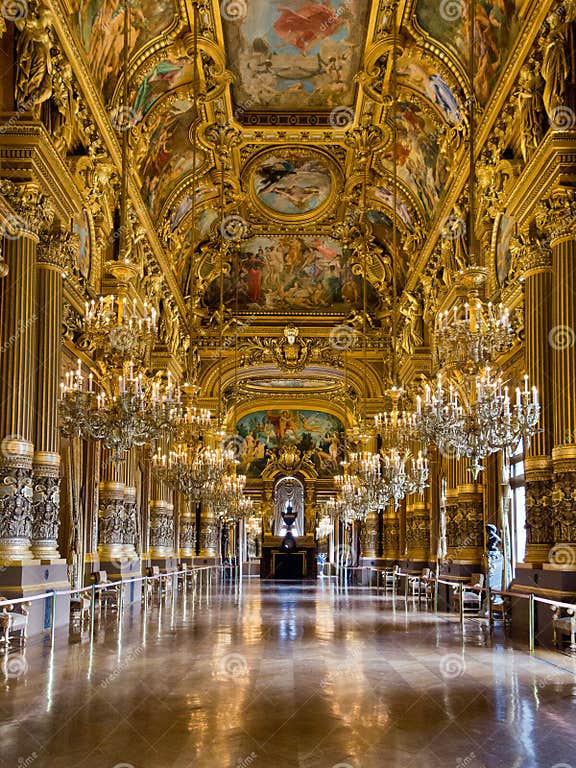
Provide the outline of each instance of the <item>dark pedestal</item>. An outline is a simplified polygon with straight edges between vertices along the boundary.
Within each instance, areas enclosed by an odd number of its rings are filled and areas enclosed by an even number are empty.
[[[262,547],[262,555],[260,565],[260,575],[262,579],[297,580],[303,580],[316,579],[317,573],[317,562],[316,549],[313,537],[301,537],[296,540],[296,548],[289,553],[282,549],[282,541],[281,537],[267,536]]]

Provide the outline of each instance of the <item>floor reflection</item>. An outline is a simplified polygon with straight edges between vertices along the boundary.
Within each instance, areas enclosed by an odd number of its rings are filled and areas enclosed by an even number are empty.
[[[315,584],[277,584],[248,579],[240,590],[234,585],[205,594],[192,594],[164,606],[150,605],[147,617],[132,609],[120,631],[114,614],[96,627],[93,647],[85,628],[79,627],[69,643],[62,639],[51,652],[38,642],[2,658],[0,698],[1,766],[29,766],[53,768],[248,768],[335,768],[409,768],[459,766],[470,768],[545,768],[576,765],[576,681],[574,663],[562,656],[532,657],[510,646],[501,636],[490,637],[480,623],[468,622],[463,637],[457,621],[433,615],[362,588],[341,588],[330,578]]]

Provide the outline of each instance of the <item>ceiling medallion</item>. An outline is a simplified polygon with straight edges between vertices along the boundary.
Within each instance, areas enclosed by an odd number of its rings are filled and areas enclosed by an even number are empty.
[[[341,179],[341,173],[332,157],[326,151],[306,147],[288,146],[264,150],[251,159],[242,174],[243,187],[248,192],[251,202],[259,212],[269,218],[286,223],[308,222],[325,214],[336,201]]]

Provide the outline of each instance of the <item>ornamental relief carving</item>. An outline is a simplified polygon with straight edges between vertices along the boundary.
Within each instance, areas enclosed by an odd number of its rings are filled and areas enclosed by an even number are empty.
[[[48,540],[57,541],[60,522],[59,518],[60,504],[60,479],[55,477],[35,477],[33,491],[33,512],[32,537],[33,541]]]
[[[553,489],[553,480],[546,480],[530,481],[526,482],[526,527],[528,544],[552,544],[554,540],[552,499]]]
[[[0,487],[0,539],[17,538],[30,538],[32,533],[32,526],[33,512],[32,508],[33,492],[33,482],[30,471],[21,467],[8,470],[4,469]]]
[[[124,543],[125,510],[123,501],[116,499],[101,504],[99,511],[99,523],[100,543],[105,545],[118,544]]]

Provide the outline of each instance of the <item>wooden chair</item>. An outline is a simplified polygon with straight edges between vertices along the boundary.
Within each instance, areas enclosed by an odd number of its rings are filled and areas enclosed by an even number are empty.
[[[463,608],[464,612],[470,612],[479,613],[481,609],[483,600],[483,591],[470,589],[470,587],[484,587],[484,574],[480,574],[476,573],[471,575],[469,584],[463,584]],[[454,584],[452,596],[452,611],[459,612],[460,584]]]
[[[5,598],[0,597],[0,630],[2,634],[0,641],[5,643],[8,648],[13,638],[17,633],[20,646],[24,645],[27,637],[28,619],[29,610],[31,603],[27,602],[14,605],[10,604]]]
[[[416,596],[420,599],[425,592],[427,584],[426,580],[430,578],[431,574],[431,569],[426,567],[422,569],[421,575],[409,576],[409,589],[412,596]]]
[[[95,591],[101,608],[104,607],[105,611],[108,607],[113,608],[118,608],[118,589],[113,583],[108,580],[107,573],[105,570],[94,572],[93,576],[96,584],[101,587]]]
[[[569,637],[569,651],[576,651],[576,616],[574,615],[576,608],[572,609],[564,609],[556,606],[553,610],[554,615],[553,622],[554,645],[558,648],[563,648],[563,637]]]

